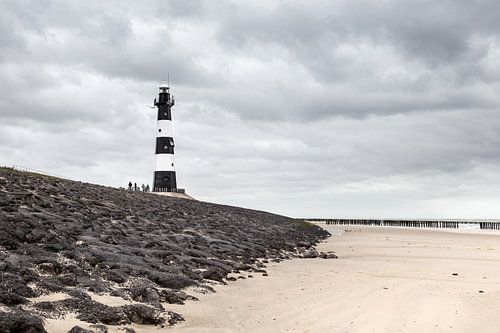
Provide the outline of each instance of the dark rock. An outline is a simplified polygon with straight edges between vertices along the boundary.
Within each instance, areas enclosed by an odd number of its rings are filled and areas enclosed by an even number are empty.
[[[77,299],[85,299],[90,300],[91,298],[85,290],[81,289],[69,289],[71,290],[67,291],[68,295],[69,295]]]
[[[130,292],[126,289],[116,289],[110,292],[110,296],[119,297],[120,297],[126,300],[131,300],[131,296]]]
[[[306,251],[305,251],[303,255],[303,258],[317,258],[318,256],[318,252],[314,249],[310,249]]]
[[[308,248],[312,246],[312,244],[310,242],[306,241],[300,241],[298,242],[297,243],[297,247],[303,247]]]
[[[171,304],[184,304],[184,301],[189,300],[198,300],[198,299],[194,297],[189,295],[182,291],[166,290],[162,290],[160,293],[160,302],[165,302]]]
[[[177,323],[178,322],[186,320],[179,314],[171,311],[167,311],[169,319],[167,320],[170,325],[173,325]]]
[[[211,267],[202,273],[203,278],[205,279],[212,280],[216,281],[223,282],[223,278],[225,278],[227,274],[228,273],[220,269],[212,267]]]
[[[4,259],[5,264],[6,262],[10,268],[18,268],[21,262],[21,258],[17,255],[11,255]]]
[[[96,302],[90,299],[81,299],[71,298],[58,302],[54,302],[65,309],[73,311],[77,313],[77,318],[83,321],[91,323],[102,323],[108,325],[116,325],[129,324],[130,321],[125,313],[120,308],[112,307]]]
[[[242,263],[235,263],[235,266],[234,264],[233,269],[238,270],[238,271],[241,270],[249,270],[253,268],[251,265]]]
[[[152,305],[157,308],[163,309],[160,303],[160,294],[156,288],[148,287],[139,287],[137,288],[132,288],[128,290],[130,292],[131,298],[135,301]]]
[[[65,291],[65,289],[60,283],[57,279],[50,277],[51,278],[43,279],[38,282],[38,286],[37,287],[41,289],[45,292],[61,292]]]
[[[7,291],[0,291],[0,303],[1,303],[8,306],[12,306],[20,304],[24,304],[27,303],[27,299],[17,294]]]
[[[225,280],[230,281],[236,281],[237,279],[237,278],[232,276],[230,277],[229,277]]]
[[[39,302],[34,304],[33,306],[37,311],[38,314],[44,314],[48,316],[49,317],[52,315],[58,316],[62,313],[61,310],[60,304],[56,302],[45,301],[43,302]]]
[[[47,263],[42,263],[38,265],[38,269],[43,273],[47,274],[54,275],[56,274],[54,266],[52,263],[49,263],[45,262]]]
[[[196,284],[192,279],[179,274],[163,273],[151,273],[148,277],[151,281],[159,285],[160,287],[174,289],[182,289],[190,286]]]
[[[109,289],[103,282],[98,280],[97,281],[93,280],[88,287],[88,290],[95,293],[103,293],[109,291]]]
[[[90,329],[91,327],[95,332],[96,333],[108,333],[108,329],[105,325],[99,324],[95,324],[97,325],[90,325]]]
[[[203,294],[206,294],[215,293],[215,289],[209,285],[203,284],[204,285],[200,285],[197,291]]]
[[[73,275],[62,275],[64,276],[59,276],[58,279],[64,286],[76,286],[77,282],[77,280],[75,276]]]
[[[79,326],[75,326],[67,333],[97,333],[93,331],[85,329]]]
[[[4,271],[7,267],[8,266],[6,262],[0,261],[0,271]]]
[[[135,304],[131,305],[122,306],[121,308],[128,318],[132,323],[143,324],[151,324],[156,325],[165,323],[165,319],[161,317],[160,312],[153,308],[144,305]]]
[[[121,283],[125,283],[127,280],[127,276],[124,274],[120,272],[112,270],[111,270],[106,273],[106,278],[110,281],[115,282],[121,284]]]
[[[7,207],[2,207],[2,210],[7,213],[14,213],[18,211],[17,207],[11,206],[5,206]]]
[[[8,312],[0,312],[0,332],[11,333],[47,333],[44,328],[42,319],[34,316],[29,313],[22,310],[17,309],[13,309]]]
[[[133,328],[129,328],[126,327],[118,329],[121,330],[125,333],[136,333],[136,332]]]

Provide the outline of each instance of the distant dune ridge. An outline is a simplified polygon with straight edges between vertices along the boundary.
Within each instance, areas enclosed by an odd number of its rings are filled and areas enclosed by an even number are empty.
[[[179,303],[195,298],[180,290],[191,285],[209,291],[208,280],[225,282],[228,274],[244,270],[265,274],[265,264],[258,257],[274,261],[292,257],[328,236],[327,232],[316,226],[285,217],[258,211],[183,199],[169,198],[137,192],[133,192],[17,171],[7,168],[0,168],[0,332],[45,332],[44,318],[61,318],[70,313],[82,322],[107,325],[124,325],[132,323],[159,325],[171,325],[183,319],[181,315],[168,310],[168,303]],[[128,301],[127,305],[111,306],[100,303],[89,296],[98,294],[116,296]],[[55,293],[62,296],[45,300],[39,296]]]

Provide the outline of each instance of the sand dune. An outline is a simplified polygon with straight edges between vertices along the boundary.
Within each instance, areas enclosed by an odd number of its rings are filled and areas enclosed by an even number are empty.
[[[254,278],[233,282],[226,286],[218,286],[216,294],[200,295],[200,301],[169,308],[183,313],[187,321],[167,330],[166,332],[418,332],[499,332],[500,294],[500,234],[494,232],[427,230],[398,228],[340,227],[326,227],[333,232],[339,229],[351,229],[340,236],[335,236],[319,246],[321,251],[335,250],[339,256],[339,260],[307,259],[298,259],[268,265],[269,278],[256,273]],[[138,332],[150,332],[138,328]]]

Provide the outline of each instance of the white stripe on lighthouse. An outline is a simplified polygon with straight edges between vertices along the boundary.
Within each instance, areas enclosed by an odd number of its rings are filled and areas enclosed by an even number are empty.
[[[155,170],[158,171],[175,171],[174,168],[174,155],[172,154],[156,154],[156,166]]]
[[[156,136],[159,137],[173,137],[172,121],[170,120],[159,120],[157,121],[157,125]]]

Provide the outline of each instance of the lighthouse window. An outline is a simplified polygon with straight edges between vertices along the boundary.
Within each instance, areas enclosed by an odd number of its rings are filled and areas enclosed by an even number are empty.
[[[165,144],[164,149],[166,149],[167,151],[168,147],[167,144],[166,146]]]
[[[157,130],[160,132],[161,132],[161,129]]]
[[[167,112],[164,112],[163,115],[166,116],[167,116]]]

